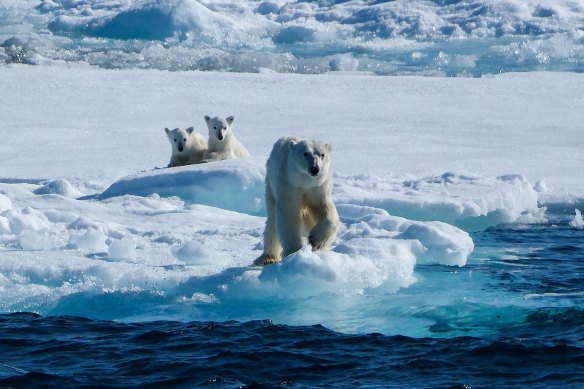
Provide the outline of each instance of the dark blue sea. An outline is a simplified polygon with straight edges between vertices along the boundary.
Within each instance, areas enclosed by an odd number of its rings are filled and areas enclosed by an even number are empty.
[[[437,308],[453,312],[442,312],[443,321],[437,320],[428,328],[431,335],[426,337],[388,336],[376,333],[360,334],[338,333],[321,326],[292,326],[275,324],[269,319],[246,322],[188,322],[162,321],[125,323],[68,316],[41,316],[31,313],[0,314],[0,387],[27,388],[84,388],[107,387],[115,388],[204,387],[230,388],[313,387],[390,387],[467,388],[518,387],[531,388],[583,388],[584,382],[584,230],[569,227],[567,215],[552,215],[546,224],[503,226],[472,234],[477,247],[465,269],[490,278],[493,290],[515,293],[535,299],[546,299],[546,307],[505,309],[505,301],[501,301],[501,310],[484,314],[478,306],[466,315],[453,311],[467,309],[453,305]],[[419,276],[428,277],[453,269],[441,266],[421,266],[416,269]],[[490,334],[478,336],[475,328],[485,325],[491,329]],[[424,291],[414,285],[403,292],[413,296]],[[480,260],[489,255],[490,261]]]
[[[486,338],[467,337],[418,339],[401,336],[384,336],[379,334],[351,335],[335,333],[321,326],[293,327],[272,324],[269,320],[243,323],[235,322],[196,322],[192,323],[160,322],[129,324],[91,320],[77,317],[43,317],[24,313],[4,315],[0,318],[2,359],[11,365],[0,365],[0,386],[5,387],[81,388],[100,387],[120,388],[201,387],[231,388],[240,387],[262,388],[281,387],[420,387],[443,388],[496,387],[582,387],[584,380],[584,331],[582,325],[584,314],[580,309],[552,309],[535,312],[519,328],[503,328],[497,336]]]

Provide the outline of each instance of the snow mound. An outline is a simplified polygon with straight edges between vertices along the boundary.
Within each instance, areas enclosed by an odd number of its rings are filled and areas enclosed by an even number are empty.
[[[483,177],[451,173],[446,173],[440,176],[402,181],[368,176],[340,176],[335,180],[334,197],[337,203],[361,204],[384,209],[393,215],[401,216],[409,219],[426,221],[437,220],[453,225],[468,231],[479,231],[502,223],[525,222],[533,222],[544,218],[545,209],[538,206],[538,194],[526,178],[520,175],[510,175],[498,177]]]
[[[29,206],[22,208],[24,209],[13,208],[1,214],[7,220],[1,224],[8,227],[6,233],[20,234],[26,231],[39,231],[49,229],[50,223],[44,213],[40,212]]]
[[[112,260],[133,261],[136,256],[136,249],[134,241],[128,237],[124,237],[124,238],[112,240],[112,241],[108,247],[107,253],[109,258]]]
[[[346,204],[360,205],[383,209],[393,215],[420,221],[440,221],[470,232],[483,230],[500,224],[522,222],[537,222],[545,219],[545,208],[538,206],[538,193],[526,178],[520,175],[509,175],[497,177],[483,177],[464,174],[446,173],[440,176],[406,180],[385,179],[369,175],[348,176],[334,175],[333,201],[339,206]],[[251,159],[236,159],[225,161],[144,172],[123,178],[113,184],[96,198],[105,199],[122,195],[177,197],[187,204],[201,204],[258,216],[265,216],[264,193],[265,166],[257,160]]]
[[[461,266],[465,265],[468,257],[472,253],[474,246],[473,242],[468,233],[454,226],[438,221],[423,222],[410,220],[400,217],[390,215],[384,210],[376,208],[351,205],[338,205],[339,214],[345,226],[340,232],[337,239],[339,243],[334,251],[350,254],[364,255],[374,250],[374,255],[378,257],[395,250],[390,247],[385,247],[383,242],[406,242],[409,249],[415,254],[417,263],[450,265]]]
[[[190,265],[228,265],[228,258],[219,252],[206,247],[203,243],[193,240],[186,242],[176,249],[172,250],[172,254],[178,259]]]
[[[89,228],[80,233],[71,232],[68,247],[79,250],[89,252],[104,252],[107,250],[107,246],[106,241],[107,237],[105,233],[100,229]]]
[[[263,214],[263,205],[265,168],[247,159],[234,159],[224,161],[180,167],[156,170],[126,177],[114,183],[101,194],[97,199],[106,199],[117,196],[128,195],[146,196],[157,194],[162,197],[178,197],[188,204],[202,204],[254,215]]]
[[[54,243],[52,239],[48,236],[47,231],[24,231],[20,236],[19,241],[20,245],[23,250],[31,251],[50,250],[54,247]]]
[[[264,288],[271,286],[277,292],[295,296],[315,296],[324,292],[350,294],[359,293],[368,288],[380,288],[384,291],[394,293],[401,287],[406,287],[415,282],[414,271],[416,259],[407,243],[398,241],[365,239],[359,243],[352,245],[354,252],[347,254],[334,251],[322,252],[312,252],[309,247],[305,247],[301,250],[288,256],[278,263],[265,267],[258,277]]]
[[[55,194],[68,197],[77,197],[81,195],[81,192],[75,188],[66,180],[59,179],[57,180],[53,180],[47,181],[42,183],[40,187],[36,189],[33,193],[38,195]]]
[[[12,203],[10,199],[5,195],[1,193],[0,194],[0,212],[4,212],[12,208]]]
[[[464,266],[474,247],[473,241],[467,233],[456,228],[439,222],[416,222],[389,215],[386,211],[369,207],[350,205],[339,206],[339,214],[345,223],[335,242],[335,246],[329,251],[312,252],[309,246],[284,258],[278,263],[264,267],[257,277],[263,290],[278,295],[301,297],[315,296],[325,293],[345,294],[374,293],[394,293],[400,288],[407,287],[416,281],[414,274],[415,265],[420,263]],[[249,276],[241,279],[249,283]]]

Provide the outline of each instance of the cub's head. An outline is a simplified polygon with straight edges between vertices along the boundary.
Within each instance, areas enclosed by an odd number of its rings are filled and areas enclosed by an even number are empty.
[[[310,177],[318,178],[325,177],[328,175],[330,167],[330,157],[332,150],[332,146],[315,139],[304,139],[296,141],[292,139],[289,144],[291,159],[297,170]]]
[[[177,128],[173,130],[168,129],[170,128],[164,128],[174,152],[180,153],[184,151],[187,145],[188,140],[191,134],[193,133],[194,129],[193,127],[190,127],[186,129],[181,128]]]
[[[206,115],[204,119],[208,127],[209,133],[210,138],[213,138],[219,141],[223,141],[231,130],[234,119],[233,115],[226,118],[216,117],[212,118]]]

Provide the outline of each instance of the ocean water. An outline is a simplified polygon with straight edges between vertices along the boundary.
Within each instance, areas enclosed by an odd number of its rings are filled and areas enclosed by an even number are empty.
[[[557,188],[546,193],[545,183],[529,183],[523,176],[485,177],[451,173],[419,179],[385,181],[376,175],[336,175],[335,193],[345,228],[333,253],[317,256],[305,251],[270,269],[250,268],[250,253],[258,253],[265,213],[257,199],[262,190],[262,161],[243,168],[185,170],[175,174],[139,173],[104,187],[90,181],[91,167],[78,177],[57,180],[0,177],[0,387],[8,387],[382,387],[473,387],[580,388],[584,386],[584,224],[574,208],[584,208],[583,193],[572,193],[564,200]],[[388,76],[488,77],[501,72],[584,72],[584,2],[571,0],[347,1],[42,0],[0,0],[0,70],[26,65],[61,70],[65,67],[81,81],[84,65],[103,69],[104,84],[110,69],[271,73],[309,73],[322,77],[331,72]],[[59,144],[50,144],[46,154],[72,153]],[[577,128],[558,117],[556,131]],[[344,272],[335,272],[338,263],[352,265]],[[36,86],[38,81],[29,75],[21,80]],[[176,184],[182,176],[193,182],[189,185]],[[60,132],[55,120],[47,131]],[[567,147],[575,161],[579,151]],[[43,83],[40,92],[51,89]]]

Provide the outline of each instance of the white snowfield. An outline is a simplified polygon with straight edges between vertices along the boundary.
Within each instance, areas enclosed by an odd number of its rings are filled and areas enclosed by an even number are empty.
[[[200,305],[222,303],[231,308],[227,317],[253,317],[254,312],[238,315],[236,302],[318,296],[327,293],[352,295],[393,293],[416,282],[415,266],[421,264],[464,266],[475,245],[468,233],[504,223],[531,223],[545,220],[545,207],[580,209],[584,201],[584,141],[582,136],[584,76],[580,74],[529,73],[472,79],[383,77],[355,74],[308,76],[299,75],[140,71],[107,71],[84,67],[15,67],[0,68],[0,134],[0,312],[30,310],[46,314],[71,314],[127,320],[159,317],[185,319],[207,318]],[[262,269],[251,264],[260,255],[265,218],[264,195],[265,162],[275,140],[286,134],[315,137],[333,145],[334,199],[343,224],[330,252],[312,252],[308,247]],[[170,150],[163,128],[192,126],[202,132],[205,112],[232,113],[238,118],[238,137],[253,157],[165,169]],[[108,304],[108,296],[125,293],[124,305]],[[150,304],[158,308],[133,310],[131,304]],[[228,92],[216,94],[217,85]]]

